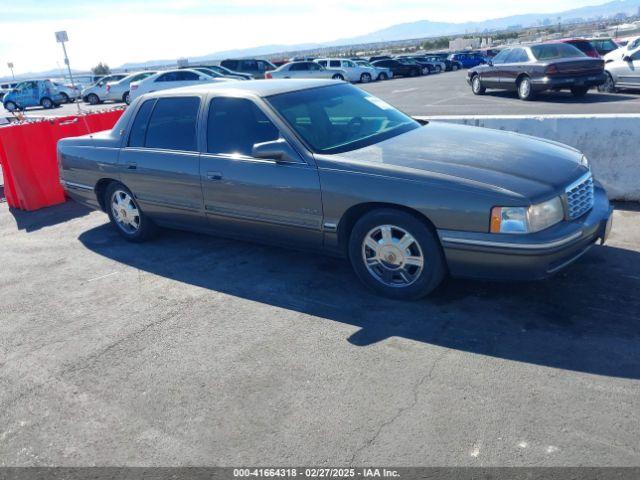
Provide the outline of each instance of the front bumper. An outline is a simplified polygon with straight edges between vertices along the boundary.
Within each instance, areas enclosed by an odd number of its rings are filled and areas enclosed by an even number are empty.
[[[564,221],[548,229],[534,234],[524,235],[495,234],[442,230],[438,231],[450,272],[452,276],[504,280],[533,280],[549,277],[577,260],[599,241],[606,242],[612,223],[612,210],[604,190],[598,185],[595,189],[595,199],[594,206],[588,213],[573,221]]]
[[[531,81],[533,89],[536,91],[541,91],[555,89],[565,89],[575,87],[596,87],[605,83],[606,79],[606,74],[601,74],[580,76],[556,77],[545,77],[534,79]]]

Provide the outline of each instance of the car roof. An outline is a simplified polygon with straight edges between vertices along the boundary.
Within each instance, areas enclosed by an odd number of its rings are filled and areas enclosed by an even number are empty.
[[[341,83],[334,80],[298,79],[272,79],[270,80],[258,80],[238,81],[210,83],[154,92],[150,94],[146,94],[147,98],[152,97],[172,96],[178,93],[194,93],[199,94],[222,93],[246,94],[261,97],[325,86],[336,85]]]

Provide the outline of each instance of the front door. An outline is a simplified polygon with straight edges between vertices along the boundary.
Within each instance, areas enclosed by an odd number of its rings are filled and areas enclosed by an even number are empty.
[[[255,158],[251,155],[254,144],[279,139],[280,132],[253,100],[243,98],[214,97],[210,103],[207,114],[206,151],[201,158],[201,172],[205,211],[212,229],[219,232],[261,241],[319,247],[321,243],[322,206],[319,179],[316,168],[303,161],[283,162]]]
[[[138,110],[126,146],[121,149],[119,160],[122,181],[132,192],[137,199],[142,210],[161,224],[201,227],[206,223],[203,211],[197,138],[197,120],[200,107],[200,96],[177,96],[145,100]]]

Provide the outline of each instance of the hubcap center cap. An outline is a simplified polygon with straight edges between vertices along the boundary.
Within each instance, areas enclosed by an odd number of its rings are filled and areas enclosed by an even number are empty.
[[[401,267],[404,263],[404,256],[402,252],[396,247],[392,245],[387,245],[382,247],[379,254],[379,258],[388,266],[393,267]]]

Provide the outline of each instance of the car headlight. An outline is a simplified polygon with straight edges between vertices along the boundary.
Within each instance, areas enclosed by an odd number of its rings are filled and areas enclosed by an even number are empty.
[[[548,201],[528,207],[494,207],[491,212],[490,231],[493,233],[513,233],[517,234],[526,233],[534,233],[550,227],[563,220],[564,216],[564,210],[562,201],[560,197],[556,197]]]

